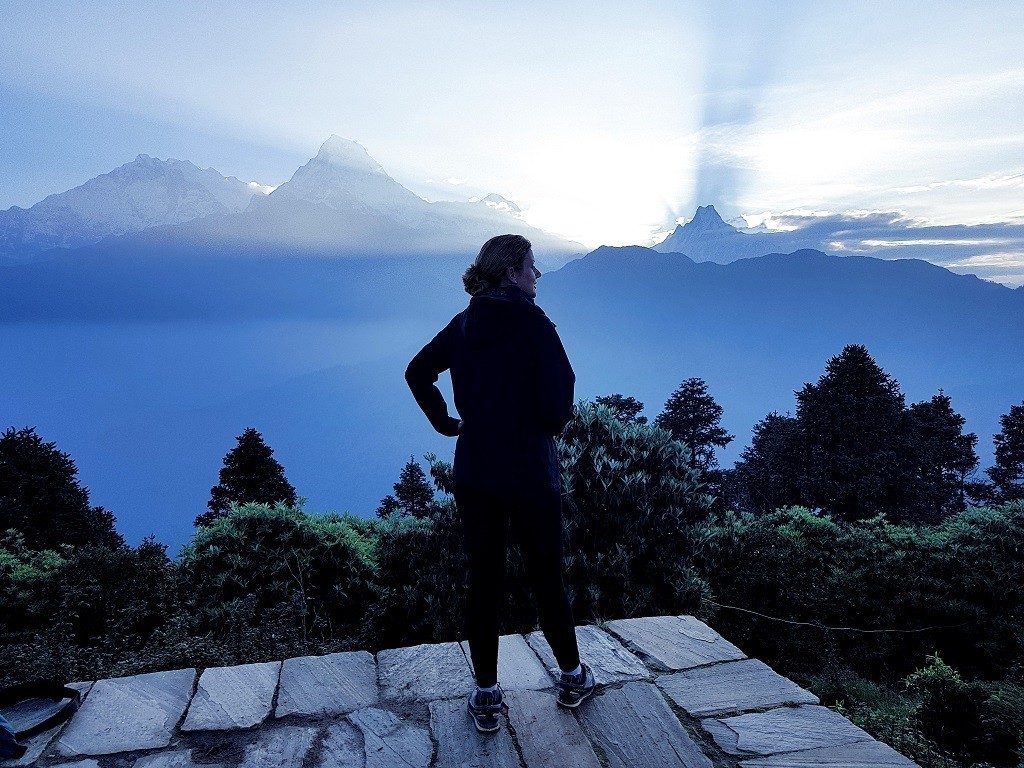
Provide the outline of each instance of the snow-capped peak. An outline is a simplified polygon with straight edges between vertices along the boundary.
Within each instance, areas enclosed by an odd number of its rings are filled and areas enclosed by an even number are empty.
[[[497,211],[517,215],[521,213],[521,210],[517,204],[498,194],[492,193],[477,201]]]
[[[322,145],[315,159],[323,163],[348,170],[387,175],[382,166],[371,157],[363,146],[354,141],[332,134]]]
[[[735,228],[726,223],[718,213],[713,205],[699,206],[693,219],[685,224],[685,228],[705,232],[730,230],[735,230]]]

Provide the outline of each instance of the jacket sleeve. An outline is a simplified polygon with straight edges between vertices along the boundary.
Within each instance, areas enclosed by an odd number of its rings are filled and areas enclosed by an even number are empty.
[[[441,373],[451,367],[450,355],[449,334],[451,323],[416,354],[406,369],[405,378],[417,402],[436,431],[443,435],[454,437],[458,435],[459,427],[459,420],[450,416],[444,398],[436,384]]]
[[[545,316],[540,317],[538,337],[539,341],[536,365],[536,377],[541,423],[544,431],[553,436],[559,435],[573,415],[575,375],[553,323]]]

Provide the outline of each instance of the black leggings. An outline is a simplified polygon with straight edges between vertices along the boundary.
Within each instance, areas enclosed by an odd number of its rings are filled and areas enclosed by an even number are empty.
[[[499,608],[505,599],[504,584],[508,522],[511,521],[538,608],[540,625],[561,669],[572,670],[580,663],[571,608],[562,581],[562,538],[561,499],[557,491],[521,500],[502,497],[459,486],[455,491],[455,499],[462,519],[469,565],[468,638],[478,687],[490,687],[497,683],[498,627]]]

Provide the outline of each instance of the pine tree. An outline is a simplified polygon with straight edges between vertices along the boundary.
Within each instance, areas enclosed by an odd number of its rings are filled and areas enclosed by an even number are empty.
[[[1000,417],[1001,431],[994,437],[995,451],[995,464],[986,471],[995,487],[997,501],[1006,502],[1024,499],[1024,401],[1020,405],[1011,406],[1009,412]]]
[[[33,428],[15,430],[12,426],[0,438],[0,532],[13,528],[21,533],[27,546],[33,550],[56,549],[62,544],[80,546],[97,545],[115,548],[123,545],[123,540],[114,528],[114,516],[103,508],[90,506],[88,489],[81,486],[77,477],[78,470],[72,458],[59,450],[53,442],[45,443]]]
[[[295,489],[286,479],[282,465],[273,457],[273,450],[265,443],[261,434],[253,428],[248,428],[237,438],[237,445],[226,454],[217,485],[211,488],[211,496],[207,512],[200,514],[195,521],[195,526],[206,526],[229,511],[231,504],[258,503],[295,505],[297,501]]]
[[[952,409],[950,398],[941,391],[929,400],[911,405],[907,414],[910,421],[910,437],[914,460],[916,487],[911,513],[915,522],[936,523],[949,515],[963,510],[966,506],[965,493],[967,478],[977,466],[979,461],[975,451],[977,437],[974,433],[962,434],[966,419]]]
[[[675,439],[684,443],[690,450],[690,468],[706,474],[716,469],[717,463],[714,451],[715,447],[724,447],[734,439],[720,425],[723,410],[708,392],[706,383],[701,378],[691,378],[682,382],[666,403],[664,410],[656,419],[657,426],[669,430]]]
[[[616,393],[611,395],[595,397],[596,404],[608,407],[613,410],[617,419],[625,423],[646,424],[648,419],[644,416],[640,415],[644,407],[643,403],[630,396],[626,396]]]
[[[426,474],[412,455],[409,460],[401,471],[399,481],[393,485],[394,493],[383,498],[377,510],[378,518],[386,518],[395,513],[408,515],[418,519],[430,516],[430,505],[434,498],[434,487],[427,479]]]
[[[816,384],[806,384],[797,394],[797,417],[802,432],[804,454],[799,489],[806,502],[844,520],[850,521],[870,517],[882,512],[897,513],[908,498],[906,488],[912,461],[907,440],[904,399],[897,382],[881,369],[863,345],[847,345],[839,355],[827,361],[825,373]]]
[[[801,504],[799,485],[802,442],[799,423],[796,418],[772,412],[754,426],[751,445],[743,450],[741,458],[735,465],[736,481],[739,487],[738,502],[741,509],[763,515],[778,508]]]

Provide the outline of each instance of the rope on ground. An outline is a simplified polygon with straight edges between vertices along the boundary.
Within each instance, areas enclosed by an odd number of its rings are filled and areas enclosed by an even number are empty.
[[[942,629],[950,629],[963,627],[973,622],[967,621],[952,625],[936,625],[927,627],[911,629],[867,629],[851,627],[833,627],[819,623],[790,620],[772,616],[748,609],[724,604],[711,600],[705,600],[710,604],[720,608],[725,608],[750,614],[773,621],[798,626],[805,626],[834,631],[841,631],[868,634],[879,634],[886,633],[905,634],[918,633]]]

